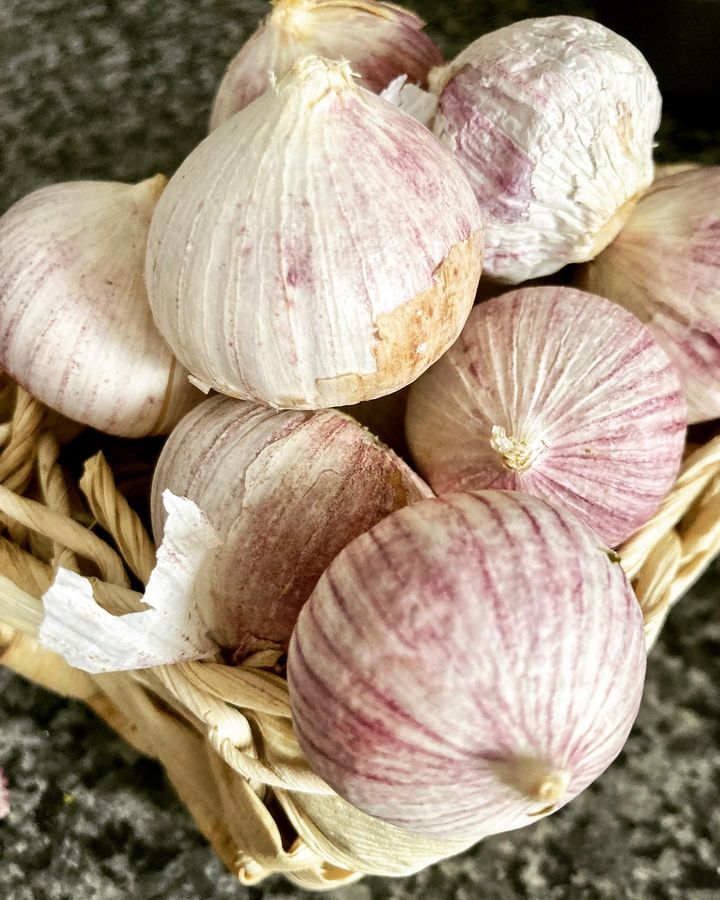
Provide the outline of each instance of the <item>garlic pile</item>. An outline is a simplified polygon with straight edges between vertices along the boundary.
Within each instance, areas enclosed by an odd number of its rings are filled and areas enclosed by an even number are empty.
[[[442,54],[432,40],[422,30],[424,22],[412,12],[390,3],[371,0],[272,0],[272,11],[232,60],[220,85],[214,102],[210,126],[212,130],[264,93],[297,62],[306,55],[313,54],[333,59],[346,59],[360,76],[364,87],[379,94],[396,76],[406,75],[412,83],[424,84],[429,70],[442,63]]]
[[[71,182],[43,188],[18,201],[0,220],[0,367],[45,404],[69,418],[113,434],[134,437],[167,432],[202,396],[187,382],[187,373],[179,366],[155,328],[142,279],[150,217],[167,180],[161,175],[135,185],[107,182]]]
[[[588,289],[604,296],[625,307],[647,325],[677,368],[688,405],[690,423],[720,418],[720,167],[685,169],[656,181],[638,204],[618,238],[595,260],[579,272],[579,282]]]
[[[568,263],[592,259],[617,235],[640,194],[650,185],[653,177],[653,138],[660,122],[661,99],[654,75],[640,52],[626,40],[596,22],[568,15],[521,21],[479,38],[446,66],[430,73],[430,90],[439,98],[433,129],[442,143],[451,149],[465,169],[486,218],[486,274],[511,284],[552,273]]]
[[[355,403],[395,391],[414,380],[453,343],[470,311],[481,271],[482,226],[479,208],[461,168],[423,127],[389,103],[356,85],[348,65],[309,57],[296,64],[280,83],[211,134],[184,162],[169,183],[155,211],[149,236],[146,281],[156,323],[167,342],[197,381],[228,395],[258,401],[275,407],[308,409]]]
[[[151,501],[158,560],[141,568],[145,588],[115,616],[95,600],[98,581],[60,567],[46,595],[40,640],[76,667],[99,673],[212,658],[215,666],[272,661],[281,672],[285,650],[295,732],[310,765],[327,783],[316,793],[268,780],[290,823],[316,821],[319,846],[342,868],[401,874],[490,834],[528,824],[569,802],[609,765],[623,745],[640,703],[645,667],[642,613],[613,550],[652,517],[677,478],[684,445],[688,404],[692,421],[720,415],[719,169],[690,171],[653,181],[652,146],[661,108],[656,80],[639,51],[598,23],[562,16],[523,21],[480,38],[442,69],[439,52],[414,14],[375,0],[276,0],[272,12],[231,64],[216,98],[212,131],[166,183],[160,175],[136,185],[84,181],[41,189],[0,218],[0,367],[63,416],[124,436],[172,431],[155,470]],[[527,286],[474,307],[486,244],[488,275],[511,284],[599,255],[581,274],[591,294],[571,288]],[[260,780],[266,770],[262,728],[249,713]],[[306,764],[287,723],[282,740],[295,748],[280,768]],[[359,421],[413,459],[430,486]],[[0,405],[7,406],[14,390],[1,374]]]
[[[686,411],[677,374],[649,331],[631,314],[602,298],[570,288],[527,287],[475,306],[459,340],[410,390],[406,423],[408,444],[420,471],[439,495],[453,491],[510,488],[541,496],[559,508],[568,507],[613,547],[620,544],[651,517],[677,477],[684,447]]]
[[[339,794],[364,811],[417,834],[473,840],[526,825],[564,805],[592,782],[618,754],[637,714],[646,666],[641,611],[619,565],[611,560],[591,529],[542,500],[514,492],[486,491],[426,500],[394,513],[347,546],[329,566],[299,617],[289,651],[288,676],[296,735],[311,765]]]
[[[333,410],[313,412],[290,411],[278,412],[257,404],[215,396],[198,406],[175,428],[159,460],[153,484],[152,514],[156,539],[162,541],[165,512],[161,499],[166,489],[196,502],[223,539],[210,573],[210,595],[204,608],[213,638],[222,646],[245,651],[272,643],[286,646],[299,611],[327,565],[348,542],[396,509],[433,494],[400,458],[347,416]]]

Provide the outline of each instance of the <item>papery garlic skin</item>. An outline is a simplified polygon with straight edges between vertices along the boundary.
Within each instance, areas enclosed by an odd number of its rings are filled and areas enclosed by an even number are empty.
[[[521,21],[479,38],[448,65],[430,74],[431,90],[440,97],[433,131],[463,165],[486,217],[486,274],[508,283],[516,283],[555,272],[569,263],[592,259],[615,237],[640,194],[651,184],[653,177],[653,137],[660,123],[661,100],[655,76],[640,52],[632,44],[600,24],[577,17],[555,16]]]
[[[167,181],[162,175],[134,185],[111,182],[69,182],[41,188],[18,202],[0,219],[0,366],[40,401],[70,419],[116,435],[131,437],[165,433],[201,398],[155,328],[143,280],[147,236],[155,204]]]
[[[249,649],[269,642],[286,646],[300,609],[329,561],[351,540],[397,508],[433,494],[425,484],[403,461],[347,416],[333,410],[315,412],[277,411],[249,402],[215,396],[203,402],[179,424],[166,443],[155,471],[152,493],[152,517],[156,539],[161,541],[166,515],[160,498],[166,489],[195,501],[224,541],[212,565],[208,606],[205,613],[213,638],[224,647]]]
[[[295,66],[275,91],[265,94],[210,135],[181,166],[159,201],[150,231],[146,280],[155,319],[162,334],[193,376],[222,393],[282,408],[318,408],[351,404],[393,392],[411,382],[454,342],[471,308],[481,271],[482,223],[479,208],[461,168],[426,129],[391,104],[354,84],[348,65],[310,57]]]
[[[645,666],[642,613],[620,566],[612,561],[594,533],[569,513],[556,510],[541,499],[513,492],[487,491],[421,501],[391,515],[346,547],[329,566],[298,619],[287,661],[294,730],[311,767],[347,800],[367,813],[419,834],[469,841],[527,825],[570,801],[604,771],[623,747],[641,700]]]
[[[684,171],[658,180],[640,201],[619,236],[597,259],[579,271],[578,282],[585,288],[608,298],[629,310],[645,323],[677,368],[687,403],[689,422],[695,423],[720,417],[720,167],[703,167]]]
[[[363,86],[377,94],[398,76],[406,75],[412,83],[425,84],[428,70],[443,63],[442,53],[429,36],[423,32],[424,22],[414,13],[393,4],[366,0],[275,0],[272,11],[229,64],[215,98],[210,125],[211,131],[267,91],[276,79],[282,78],[297,61],[309,54],[348,60],[354,72],[361,76]]]
[[[566,287],[535,287],[518,289],[475,307],[458,341],[444,357],[410,388],[405,431],[414,461],[436,493],[494,488],[519,490],[542,497],[557,506],[571,510],[611,546],[617,546],[652,516],[678,476],[687,426],[686,409],[676,371],[649,331],[634,316],[600,297]]]

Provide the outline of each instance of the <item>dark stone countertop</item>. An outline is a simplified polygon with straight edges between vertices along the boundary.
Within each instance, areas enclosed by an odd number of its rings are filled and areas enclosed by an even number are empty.
[[[600,780],[560,813],[522,831],[489,839],[470,852],[402,881],[371,878],[334,895],[339,899],[420,898],[470,900],[581,898],[709,900],[720,894],[720,578],[717,565],[675,609],[650,660],[646,692],[638,722],[620,758]],[[138,180],[156,171],[171,172],[204,134],[211,96],[226,63],[266,8],[255,0],[3,0],[0,9],[0,212],[24,193],[51,181],[84,178]],[[0,675],[0,759],[12,786],[12,814],[0,826],[0,896],[5,900],[210,900],[216,898],[293,898],[303,894],[276,877],[255,889],[241,888],[217,861],[166,784],[159,768],[127,747],[82,706],[62,701],[3,671]],[[415,4],[449,55],[484,31],[530,15],[602,13],[602,4],[589,2],[426,0]],[[659,151],[661,157],[720,161],[720,129],[710,106],[676,97],[664,124]]]

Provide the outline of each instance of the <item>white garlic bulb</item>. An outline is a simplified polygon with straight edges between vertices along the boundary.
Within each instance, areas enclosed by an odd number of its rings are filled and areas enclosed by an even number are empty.
[[[212,133],[180,167],[158,203],[150,230],[146,279],[156,324],[176,354],[196,379],[225,394],[284,408],[317,408],[351,404],[390,393],[413,381],[454,342],[471,308],[481,271],[482,223],[478,204],[459,165],[421,125],[388,102],[356,85],[348,65],[309,57],[294,66],[275,91],[268,92]]]
[[[379,94],[398,75],[407,75],[411,82],[424,85],[429,69],[442,63],[442,54],[430,37],[423,32],[424,23],[415,13],[390,3],[367,0],[273,0],[271,12],[230,63],[216,95],[210,125],[212,130],[266,91],[274,78],[282,78],[295,62],[310,53],[333,59],[346,59],[360,76],[364,87]]]
[[[652,335],[633,315],[602,298],[567,287],[525,287],[475,306],[457,343],[410,388],[406,421],[407,440],[420,472],[439,495],[460,490],[508,488],[543,497],[557,507],[570,509],[611,546],[618,546],[652,516],[678,476],[684,445],[687,412],[677,373]]]
[[[610,559],[595,533],[568,512],[520,492],[484,491],[424,500],[393,513],[343,549],[329,565],[300,614],[288,655],[288,678],[295,734],[312,768],[343,797],[361,810],[416,834],[465,842],[528,825],[572,800],[606,769],[622,748],[640,705],[646,664],[641,610],[620,565]]]
[[[463,165],[486,217],[486,274],[505,282],[517,283],[556,271],[568,263],[592,259],[616,236],[638,197],[653,180],[653,138],[660,121],[661,100],[654,74],[640,52],[629,42],[598,23],[577,17],[555,16],[518,22],[477,39],[447,66],[430,73],[431,91],[439,96],[433,131]]]
[[[152,488],[152,512],[155,535],[160,543],[167,515],[161,498],[166,489],[195,501],[223,540],[210,568],[210,597],[202,609],[214,639],[224,647],[249,649],[268,641],[286,646],[300,609],[329,562],[350,541],[396,509],[433,494],[408,465],[345,414],[332,410],[313,412],[275,410],[249,402],[214,395],[188,414],[170,435],[158,462]]]
[[[154,326],[143,279],[147,236],[154,207],[167,181],[161,175],[134,185],[110,182],[69,182],[41,188],[18,202],[0,220],[0,366],[40,401],[68,418],[113,434],[130,437],[167,432],[201,398]]]
[[[645,323],[675,365],[687,400],[689,422],[699,422],[720,417],[720,166],[688,169],[658,180],[640,201],[619,236],[599,257],[579,271],[579,281],[585,288],[610,299],[631,311]]]

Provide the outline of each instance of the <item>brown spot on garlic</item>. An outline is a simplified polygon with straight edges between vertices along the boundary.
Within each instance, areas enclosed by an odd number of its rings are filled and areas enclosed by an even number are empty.
[[[352,404],[394,392],[420,376],[456,339],[473,304],[473,285],[477,285],[482,265],[482,235],[478,232],[452,248],[447,257],[434,273],[434,285],[391,312],[378,316],[375,322],[375,343],[372,351],[376,362],[376,371],[365,375],[343,375],[333,379],[319,379],[317,383],[320,406],[335,406],[341,403]],[[465,310],[458,316],[458,309]]]

